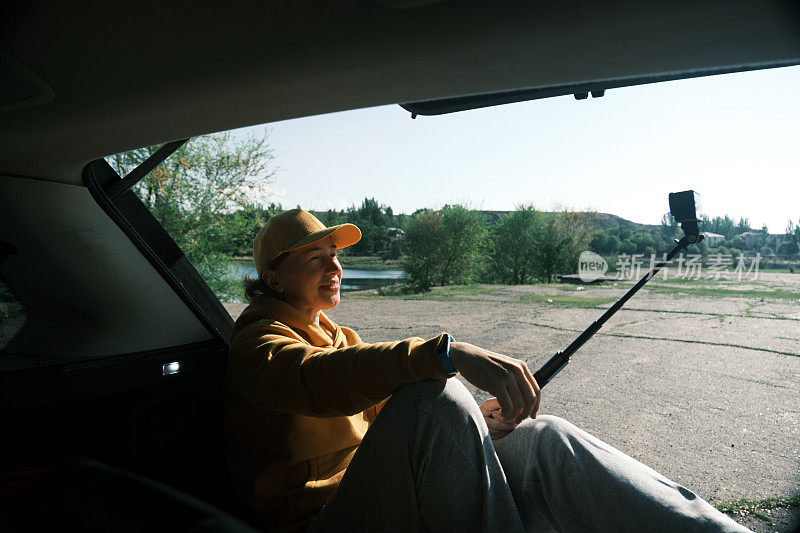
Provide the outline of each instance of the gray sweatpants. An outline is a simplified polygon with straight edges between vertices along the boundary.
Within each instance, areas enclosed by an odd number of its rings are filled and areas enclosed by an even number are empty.
[[[396,390],[364,437],[335,494],[312,521],[309,531],[454,531],[460,533],[476,531],[506,532],[529,531],[748,531],[690,491],[560,418],[542,415],[535,420],[526,420],[510,433],[493,444],[480,411],[472,396],[457,379],[415,383]]]

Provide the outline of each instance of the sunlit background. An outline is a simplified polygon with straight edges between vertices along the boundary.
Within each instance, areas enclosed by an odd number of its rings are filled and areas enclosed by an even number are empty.
[[[368,196],[393,208],[395,213],[412,213],[418,208],[460,203],[481,210],[509,210],[525,202],[546,210],[557,206],[611,213],[642,224],[657,224],[668,209],[667,193],[691,188],[701,193],[703,213],[747,218],[754,229],[767,225],[770,233],[783,233],[790,218],[796,222],[800,217],[800,152],[797,148],[797,125],[800,121],[800,66],[692,79],[610,90],[601,98],[578,101],[567,96],[412,120],[409,113],[395,105],[298,119],[240,130],[235,133],[268,128],[279,171],[266,202],[279,202],[286,208],[301,206],[307,209],[345,209]]]

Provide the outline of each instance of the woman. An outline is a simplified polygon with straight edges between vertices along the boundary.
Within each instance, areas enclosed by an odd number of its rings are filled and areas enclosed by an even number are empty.
[[[353,330],[335,325],[322,312],[339,304],[342,272],[336,253],[360,240],[360,231],[351,223],[327,228],[308,212],[296,208],[271,218],[254,240],[254,259],[259,279],[246,282],[249,305],[234,324],[226,383],[229,463],[237,491],[266,524],[285,530],[340,531],[432,530],[491,531],[607,530],[612,531],[747,531],[694,494],[565,421],[551,416],[537,416],[541,391],[524,362],[455,340],[445,333],[428,340],[412,338],[397,342],[365,344]],[[479,408],[463,385],[452,377],[455,373],[494,396]]]

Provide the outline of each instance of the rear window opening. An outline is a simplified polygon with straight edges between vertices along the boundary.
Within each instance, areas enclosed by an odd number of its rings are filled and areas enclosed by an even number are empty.
[[[739,264],[789,272],[799,269],[794,227],[799,219],[778,191],[792,189],[794,181],[786,169],[799,162],[786,132],[799,112],[793,99],[786,98],[800,77],[798,66],[611,89],[582,102],[569,95],[410,120],[408,107],[388,106],[308,117],[192,138],[134,187],[135,192],[171,235],[222,302],[242,303],[244,276],[256,277],[251,255],[253,237],[270,216],[295,206],[306,208],[327,225],[350,222],[362,227],[363,241],[343,253],[344,290],[385,290],[410,276],[403,262],[408,226],[426,210],[441,211],[457,205],[481,214],[488,236],[496,224],[523,205],[545,212],[586,213],[591,235],[577,243],[573,255],[589,250],[606,258],[611,275],[633,264],[648,266],[672,247],[676,227],[665,213],[667,192],[695,189],[703,196],[705,242],[696,248],[705,269],[731,263],[729,276],[736,276]],[[528,283],[543,279],[542,275],[496,264],[477,268],[463,276],[433,276],[424,286],[458,283]],[[106,158],[122,177],[158,148],[149,147]],[[774,189],[731,185],[764,173],[768,173]],[[572,258],[545,276],[548,282],[575,271]]]

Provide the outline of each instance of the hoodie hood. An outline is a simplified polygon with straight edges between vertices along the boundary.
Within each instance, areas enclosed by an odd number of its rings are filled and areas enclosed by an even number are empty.
[[[232,346],[238,334],[257,324],[265,325],[286,326],[291,329],[308,343],[315,346],[327,346],[338,348],[346,345],[346,339],[340,327],[334,323],[321,311],[319,318],[319,325],[315,324],[301,311],[287,303],[274,297],[265,295],[257,295],[253,302],[249,304],[237,319],[232,329],[230,342]]]

